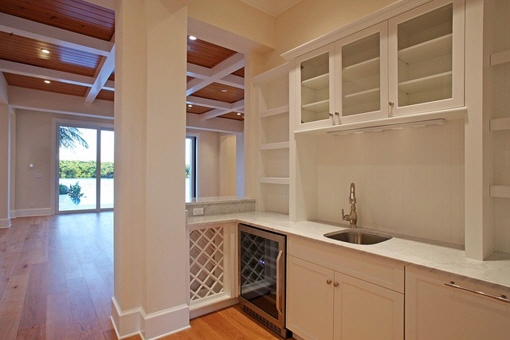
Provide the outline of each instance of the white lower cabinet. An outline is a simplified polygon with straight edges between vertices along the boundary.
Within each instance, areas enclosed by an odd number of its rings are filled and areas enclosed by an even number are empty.
[[[394,286],[403,289],[404,269],[402,264],[386,264],[384,260],[367,256],[360,256],[356,254],[332,253],[325,249],[325,255],[316,249],[306,253],[302,247],[293,247],[292,239],[288,244],[290,252],[287,258],[287,314],[286,327],[294,332],[296,338],[324,340],[333,339],[337,340],[380,339],[404,339],[404,298],[403,291],[397,291],[369,281],[367,277],[380,274],[380,281],[392,286],[395,278],[402,280]],[[299,258],[308,253],[317,260]],[[292,251],[297,251],[300,257],[292,255]],[[345,264],[345,271],[341,271],[341,266]],[[359,269],[359,277],[354,273]],[[349,257],[353,256],[352,262]],[[375,281],[379,281],[376,276]]]
[[[475,283],[471,280],[467,280],[462,277],[449,274],[439,273],[424,269],[410,267],[406,269],[406,297],[405,301],[406,315],[406,340],[435,340],[439,339],[460,340],[498,340],[510,338],[510,303],[493,298],[483,294],[489,294],[497,298],[503,295],[509,297],[509,289],[498,287],[488,284]]]

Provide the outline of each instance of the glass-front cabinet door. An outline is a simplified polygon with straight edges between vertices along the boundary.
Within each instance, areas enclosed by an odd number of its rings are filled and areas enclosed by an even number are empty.
[[[324,126],[333,125],[334,121],[333,94],[334,78],[334,64],[333,60],[334,56],[334,45],[332,44],[297,58],[297,62],[299,83],[296,99],[299,101],[299,114],[297,115],[296,130],[301,130]]]
[[[339,109],[341,118],[339,123],[348,123],[387,117],[388,113],[387,70],[387,26],[385,22],[343,39],[336,43],[335,47],[336,57],[336,68],[339,74],[336,78],[336,105]]]
[[[464,42],[464,18],[462,8],[463,0],[436,0],[399,16],[389,21],[390,39],[390,101],[394,106],[393,115],[401,115],[464,106],[464,60],[463,56]]]

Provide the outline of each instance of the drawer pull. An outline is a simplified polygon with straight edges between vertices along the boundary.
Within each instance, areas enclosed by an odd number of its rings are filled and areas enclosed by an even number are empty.
[[[332,283],[332,280],[329,279],[325,282],[329,285]]]
[[[508,299],[506,295],[497,296],[495,295],[489,294],[484,292],[471,289],[457,285],[454,281],[451,281],[443,284],[446,285],[446,286],[461,290],[480,295],[497,300],[502,302],[509,303],[510,303],[510,299]]]

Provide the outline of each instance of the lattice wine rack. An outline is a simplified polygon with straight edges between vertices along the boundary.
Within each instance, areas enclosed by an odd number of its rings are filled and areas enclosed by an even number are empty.
[[[225,253],[224,246],[225,241],[224,228],[220,226],[210,228],[190,231],[189,240],[190,238],[190,301],[192,302],[217,295],[224,292],[224,257]]]

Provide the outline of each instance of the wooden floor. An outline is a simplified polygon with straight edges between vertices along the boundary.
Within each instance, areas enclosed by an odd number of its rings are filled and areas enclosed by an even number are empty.
[[[8,229],[0,229],[0,340],[24,339],[65,340],[83,339],[100,340],[117,339],[110,321],[111,298],[113,294],[113,212],[74,214],[34,218],[14,218],[12,227]],[[191,321],[192,328],[161,339],[167,340],[224,339],[279,339],[274,334],[263,328],[243,314],[235,306]],[[141,339],[137,336],[128,340]]]

